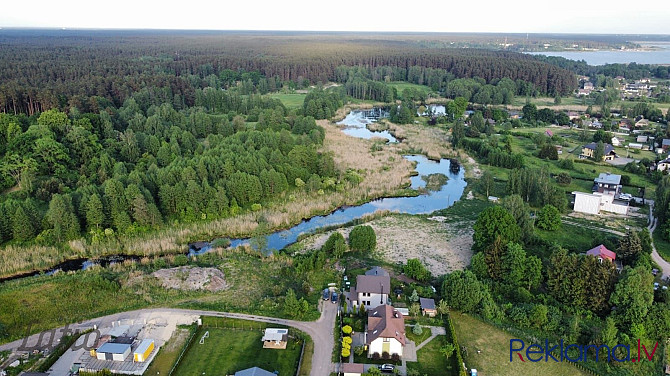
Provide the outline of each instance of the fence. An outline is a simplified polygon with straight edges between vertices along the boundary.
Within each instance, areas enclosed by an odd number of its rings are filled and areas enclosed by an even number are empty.
[[[185,346],[184,346],[175,363],[168,373],[168,376],[171,376],[173,373],[178,367],[182,358],[186,352],[187,352],[191,345],[193,339],[196,335],[198,333],[197,326],[195,323],[192,327],[192,332]]]

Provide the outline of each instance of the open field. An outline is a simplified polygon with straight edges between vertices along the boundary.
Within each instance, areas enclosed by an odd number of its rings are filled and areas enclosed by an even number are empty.
[[[27,331],[34,333],[82,320],[128,310],[155,306],[204,309],[251,313],[279,317],[283,316],[281,300],[289,287],[298,290],[303,288],[303,280],[285,277],[281,269],[292,264],[292,259],[286,256],[276,256],[262,257],[256,253],[239,249],[222,251],[200,256],[192,265],[214,268],[224,273],[225,283],[229,288],[212,291],[206,287],[213,281],[202,281],[203,288],[195,290],[164,287],[159,279],[152,275],[155,270],[170,266],[169,257],[155,261],[148,259],[144,262],[119,264],[105,269],[98,268],[72,273],[62,273],[52,276],[40,276],[5,282],[0,290],[0,319],[8,335],[0,338],[0,344],[25,336]],[[328,282],[336,279],[336,272],[329,263],[321,271],[308,273],[302,277],[309,286],[315,286],[314,291],[307,294],[308,301],[315,303],[319,298],[320,288]],[[311,311],[303,318],[307,320],[319,317],[315,304],[310,304]]]
[[[444,355],[440,353],[440,349],[446,341],[446,336],[440,335],[433,339],[417,352],[417,362],[408,362],[407,365],[408,369],[414,369],[419,371],[421,375],[435,376],[450,375],[457,375],[458,373],[452,369],[453,365],[453,362],[449,361]]]
[[[197,334],[189,349],[183,358],[174,374],[180,376],[190,376],[213,375],[217,374],[230,375],[240,370],[256,366],[271,372],[277,371],[279,376],[292,376],[296,373],[302,347],[302,343],[294,340],[290,340],[286,350],[263,349],[262,339],[262,331],[254,331],[230,329],[202,328]],[[204,340],[204,344],[199,344],[199,338],[208,330],[210,336]]]
[[[467,315],[453,312],[451,314],[460,345],[468,349],[464,354],[464,360],[467,367],[477,369],[479,375],[486,376],[494,375],[499,376],[538,375],[549,376],[588,375],[567,363],[543,362],[525,362],[517,361],[509,362],[509,340],[515,337],[501,330]]]
[[[592,248],[600,244],[604,244],[609,249],[616,249],[618,236],[605,232],[584,227],[580,225],[575,225],[563,223],[560,229],[555,231],[547,231],[539,229],[535,229],[535,233],[542,239],[550,243],[554,242],[571,252],[579,253],[583,253]],[[538,247],[530,246],[531,250],[539,251],[544,253],[549,251],[543,246]],[[550,254],[542,254],[541,256],[548,258]]]
[[[159,374],[167,375],[175,363],[184,346],[189,337],[190,333],[188,329],[178,328],[167,343],[161,347],[158,353],[145,373],[147,375],[161,375]]]
[[[407,82],[397,81],[388,83],[388,85],[396,89],[398,93],[398,95],[402,95],[403,90],[408,89],[414,89],[421,90],[427,93],[433,92],[432,91],[432,89],[428,86],[424,85],[420,85]]]
[[[281,100],[282,103],[288,108],[298,108],[302,107],[306,94],[302,93],[278,93],[274,94],[271,94],[270,97]]]

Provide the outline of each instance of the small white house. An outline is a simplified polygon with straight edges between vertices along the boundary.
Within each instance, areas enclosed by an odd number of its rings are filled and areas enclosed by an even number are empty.
[[[591,214],[599,214],[601,210],[614,213],[627,215],[628,210],[628,203],[623,201],[618,201],[614,200],[614,195],[597,192],[591,193],[592,194],[577,191],[572,192],[575,196],[574,206],[573,211]]]
[[[376,353],[381,356],[387,353],[390,357],[397,353],[398,357],[403,355],[403,349],[406,343],[404,317],[396,310],[391,306],[385,305],[376,308],[368,312],[368,322],[366,336],[366,344],[368,347],[368,356],[371,357]]]
[[[620,146],[621,144],[621,140],[620,140],[616,137],[612,137],[611,142],[612,145],[615,146]]]

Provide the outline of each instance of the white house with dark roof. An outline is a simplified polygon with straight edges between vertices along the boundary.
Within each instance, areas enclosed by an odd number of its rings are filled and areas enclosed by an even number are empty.
[[[362,304],[368,310],[373,309],[379,306],[388,304],[388,297],[391,290],[390,278],[387,272],[387,275],[358,275],[356,279],[356,285],[351,288],[348,298],[352,307],[360,307]]]
[[[658,171],[665,171],[669,169],[670,167],[670,157],[660,161],[657,165],[656,168]]]
[[[396,310],[391,306],[386,305],[376,308],[368,312],[368,321],[365,342],[368,347],[368,356],[371,357],[376,353],[380,355],[387,353],[392,357],[395,353],[399,356],[403,356],[403,349],[406,343],[404,318],[402,314]]]

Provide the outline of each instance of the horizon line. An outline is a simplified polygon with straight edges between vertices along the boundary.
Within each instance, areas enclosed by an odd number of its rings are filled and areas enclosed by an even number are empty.
[[[571,32],[528,32],[516,31],[512,32],[504,31],[409,31],[397,30],[393,31],[345,30],[298,30],[270,29],[199,29],[177,28],[104,28],[82,27],[35,26],[4,26],[0,25],[0,30],[38,30],[61,31],[176,31],[199,32],[258,32],[281,33],[353,33],[376,34],[468,34],[491,35],[509,34],[514,35],[559,35],[582,36],[653,36],[670,37],[670,34],[658,33],[611,33]]]

